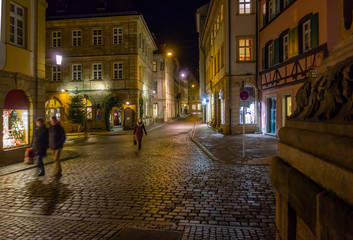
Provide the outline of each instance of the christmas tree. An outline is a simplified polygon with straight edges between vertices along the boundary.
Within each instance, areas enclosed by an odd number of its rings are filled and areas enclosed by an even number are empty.
[[[83,97],[79,95],[75,95],[71,97],[71,103],[69,104],[67,117],[70,122],[78,125],[78,132],[80,131],[80,127],[85,123],[86,119],[86,112],[85,107],[83,103]]]

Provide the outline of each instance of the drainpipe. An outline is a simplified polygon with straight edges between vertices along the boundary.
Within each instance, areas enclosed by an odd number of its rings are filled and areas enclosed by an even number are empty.
[[[231,105],[232,97],[231,90],[232,86],[231,81],[231,73],[232,57],[231,50],[232,52],[231,45],[232,40],[231,37],[231,1],[233,0],[229,0],[228,13],[229,24],[228,29],[229,33],[229,40],[228,38],[229,44],[229,81],[229,134],[232,134],[232,112]]]

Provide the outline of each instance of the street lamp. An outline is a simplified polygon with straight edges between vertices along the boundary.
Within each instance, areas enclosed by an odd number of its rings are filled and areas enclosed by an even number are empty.
[[[62,55],[56,55],[56,63],[57,65],[61,65],[62,63],[62,59],[63,59]]]

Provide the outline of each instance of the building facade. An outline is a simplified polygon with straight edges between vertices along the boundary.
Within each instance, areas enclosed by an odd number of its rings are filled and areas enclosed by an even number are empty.
[[[153,52],[156,48],[154,40],[142,16],[136,12],[122,12],[118,13],[111,7],[108,12],[101,13],[96,12],[66,16],[53,14],[48,16],[48,20],[46,25],[47,31],[46,71],[48,78],[46,86],[47,95],[46,104],[46,111],[47,117],[54,115],[58,117],[67,131],[72,131],[76,128],[66,119],[65,114],[72,94],[80,94],[84,99],[84,103],[87,110],[88,127],[90,131],[105,130],[104,107],[107,99],[111,97],[117,98],[123,103],[120,108],[114,107],[109,115],[111,127],[123,127],[127,129],[132,127],[139,117],[143,118],[147,125],[152,122],[153,110],[152,98],[153,94],[152,68]],[[56,61],[57,56],[62,56],[62,62],[59,66]]]
[[[257,128],[258,104],[258,91],[256,87],[256,0],[212,0],[209,4],[204,6],[198,10],[196,15],[197,23],[197,28],[199,35],[200,57],[200,74],[201,97],[207,99],[206,114],[206,121],[211,123],[214,127],[226,134],[236,134],[242,132],[242,108],[240,108],[240,91],[243,89],[248,90],[250,94],[250,102],[246,114],[245,123],[247,132],[255,132]]]
[[[200,90],[200,85],[198,80],[191,74],[190,75],[188,79],[189,93],[188,95],[189,99],[189,108],[188,106],[189,111],[187,111],[191,114],[202,114],[202,108]]]
[[[327,57],[337,43],[339,34],[339,27],[337,22],[338,6],[338,1],[334,0],[315,0],[311,1],[299,0],[260,0],[258,6],[259,18],[259,48],[260,52],[259,63],[259,78],[258,85],[262,92],[262,110],[261,114],[262,124],[262,132],[270,134],[277,135],[279,129],[285,125],[286,118],[290,116],[297,107],[295,98],[299,89],[312,77],[316,77],[315,68],[319,66],[323,59]]]
[[[0,79],[1,86],[0,91],[0,124],[4,127],[0,134],[0,154],[1,156],[0,165],[8,164],[10,161],[23,160],[24,150],[31,142],[35,125],[35,118],[44,116],[45,82],[45,13],[47,6],[46,1],[42,0],[35,1],[25,0],[17,0],[15,1],[5,0],[0,2]]]
[[[179,65],[177,61],[172,57],[167,55],[167,53],[163,47],[155,53],[153,57],[153,116],[155,120],[167,122],[173,118],[175,118],[177,113],[176,110],[176,86],[175,84],[177,76],[177,70],[179,69]]]

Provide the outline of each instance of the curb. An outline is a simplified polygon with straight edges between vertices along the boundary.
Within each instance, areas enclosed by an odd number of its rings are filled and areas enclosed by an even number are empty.
[[[196,124],[195,122],[194,127],[192,131],[191,138],[192,142],[194,142],[208,157],[213,161],[221,163],[225,163],[223,162],[217,158],[204,146],[194,138],[196,130],[196,126],[197,122]]]
[[[1,177],[17,173],[24,171],[28,171],[27,170],[38,168],[37,167],[36,165],[33,165],[22,169],[7,173],[0,175],[0,177]],[[69,157],[67,157],[60,159],[60,162],[64,162],[69,160],[78,158],[80,155],[78,152],[77,154]],[[48,161],[50,162],[45,162],[44,164],[45,166],[50,165],[54,163],[54,161]]]

